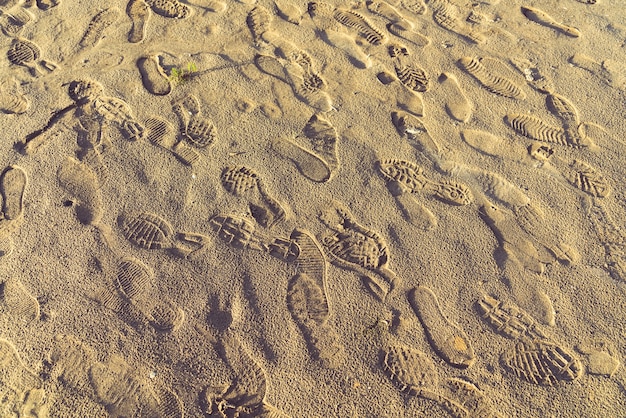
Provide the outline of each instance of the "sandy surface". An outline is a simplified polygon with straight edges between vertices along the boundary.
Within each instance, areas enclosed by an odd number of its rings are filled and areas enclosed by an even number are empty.
[[[100,417],[104,416],[343,417],[602,417],[626,415],[625,376],[621,363],[626,351],[624,189],[626,151],[626,11],[609,0],[588,4],[581,0],[431,0],[307,3],[287,0],[145,0],[97,2],[3,0],[1,16],[0,154],[2,207],[0,231],[0,416]]]

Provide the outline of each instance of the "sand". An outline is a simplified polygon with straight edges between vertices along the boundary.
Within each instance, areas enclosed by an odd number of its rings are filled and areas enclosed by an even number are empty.
[[[309,3],[286,0],[113,0],[105,3],[62,0],[0,1],[0,69],[0,196],[0,415],[51,417],[469,417],[614,417],[626,415],[624,356],[626,350],[624,193],[626,134],[626,11],[614,1],[421,0]]]

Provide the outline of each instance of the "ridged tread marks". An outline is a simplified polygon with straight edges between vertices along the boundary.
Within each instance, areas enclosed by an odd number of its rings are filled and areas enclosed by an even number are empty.
[[[478,81],[484,88],[493,93],[505,97],[516,99],[524,99],[525,95],[521,88],[512,81],[499,75],[493,73],[488,67],[483,64],[481,59],[474,57],[463,57],[458,62],[461,68]]]
[[[565,171],[564,174],[565,178],[574,186],[588,194],[595,197],[607,197],[610,193],[611,189],[610,185],[603,175],[590,165],[580,160],[574,160]]]
[[[438,376],[434,364],[427,355],[419,351],[403,345],[395,344],[391,344],[383,350],[382,368],[389,378],[398,386],[401,391],[411,395],[417,395],[420,389],[427,389],[434,390],[438,384]]]
[[[113,7],[102,10],[93,17],[88,26],[79,44],[82,48],[95,46],[99,42],[103,35],[105,30],[114,23],[121,17],[121,13],[119,9]]]
[[[400,81],[409,89],[416,92],[424,92],[428,90],[430,80],[428,75],[422,68],[409,64],[401,65],[403,64],[396,64],[395,69],[396,73]]]
[[[10,62],[15,65],[26,66],[26,64],[32,63],[40,58],[41,54],[40,48],[35,44],[29,41],[22,39],[16,39],[12,42],[11,46],[7,52],[7,57]]]
[[[123,234],[128,240],[142,248],[147,249],[166,249],[171,247],[173,242],[174,234],[172,226],[166,220],[155,214],[144,212],[139,214],[124,215],[120,216],[119,221]]]
[[[579,378],[582,374],[582,366],[580,362],[573,353],[557,344],[543,340],[526,340],[522,341],[518,341],[514,346],[503,353],[501,360],[507,370],[512,372],[517,376],[526,380],[531,383],[536,384],[550,386],[557,384],[562,381],[573,381]]]
[[[359,35],[366,39],[371,45],[382,45],[386,40],[384,33],[370,24],[365,17],[358,13],[349,10],[335,9],[332,16],[340,23],[357,31]]]
[[[505,123],[518,133],[533,140],[563,145],[570,145],[566,134],[564,130],[559,128],[555,128],[547,124],[537,117],[529,115],[517,114],[509,114],[505,116]]]

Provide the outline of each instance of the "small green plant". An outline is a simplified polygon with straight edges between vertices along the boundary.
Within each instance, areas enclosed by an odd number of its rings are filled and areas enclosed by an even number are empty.
[[[193,62],[188,62],[186,68],[180,68],[176,67],[172,68],[169,76],[169,80],[173,83],[177,85],[183,84],[189,80],[197,71],[197,65]]]

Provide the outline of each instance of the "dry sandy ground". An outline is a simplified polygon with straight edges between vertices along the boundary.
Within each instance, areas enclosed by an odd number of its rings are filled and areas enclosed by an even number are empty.
[[[614,1],[552,0],[421,0],[309,3],[287,0],[113,0],[105,2],[1,0],[0,154],[2,209],[0,227],[0,416],[139,417],[314,417],[597,417],[626,415],[626,377],[621,363],[626,351],[626,251],[624,179],[626,175],[626,11]]]

